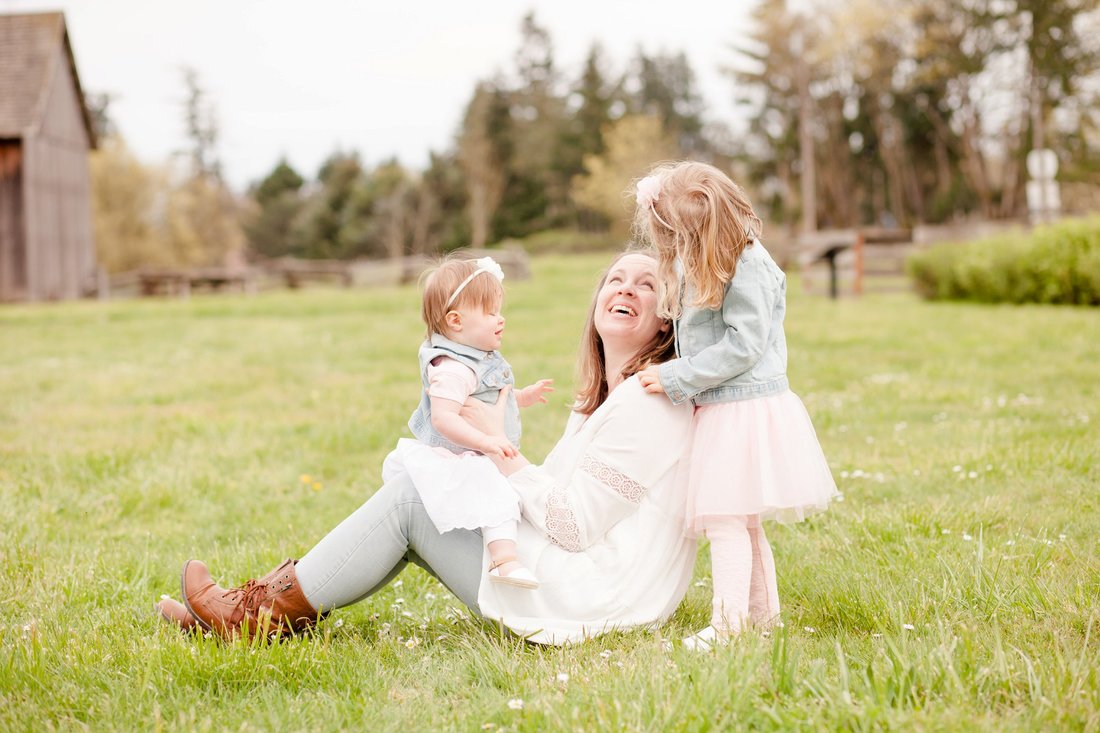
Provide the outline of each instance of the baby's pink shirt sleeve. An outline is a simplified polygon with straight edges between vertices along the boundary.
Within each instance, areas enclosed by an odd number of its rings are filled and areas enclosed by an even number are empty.
[[[477,380],[476,375],[472,369],[449,357],[442,356],[437,358],[427,367],[428,385],[428,393],[430,397],[436,397],[462,403],[476,390]]]

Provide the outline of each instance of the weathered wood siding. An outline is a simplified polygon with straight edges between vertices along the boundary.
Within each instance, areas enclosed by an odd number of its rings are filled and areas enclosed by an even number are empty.
[[[75,298],[83,294],[94,280],[95,258],[91,222],[88,153],[90,143],[82,116],[81,105],[64,48],[59,44],[51,61],[52,70],[39,129],[24,140],[24,166],[25,228],[27,240],[27,295],[30,300]]]

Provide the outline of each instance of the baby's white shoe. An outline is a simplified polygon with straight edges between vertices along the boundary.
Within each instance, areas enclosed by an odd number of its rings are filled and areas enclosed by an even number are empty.
[[[501,573],[501,567],[509,563],[519,564],[517,557],[508,557],[492,563],[488,572],[490,581],[501,584],[527,589],[534,589],[539,587],[540,583],[534,574],[522,565],[505,575]]]

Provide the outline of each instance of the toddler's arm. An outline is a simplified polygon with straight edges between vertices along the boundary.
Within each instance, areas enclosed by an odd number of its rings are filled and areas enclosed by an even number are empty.
[[[525,408],[538,403],[547,403],[548,401],[544,395],[554,391],[552,379],[542,379],[531,385],[515,391],[515,395],[519,408]]]
[[[459,415],[463,404],[444,398],[430,396],[432,425],[437,431],[451,442],[486,454],[508,459],[517,455],[517,450],[506,437],[489,435],[476,428]]]

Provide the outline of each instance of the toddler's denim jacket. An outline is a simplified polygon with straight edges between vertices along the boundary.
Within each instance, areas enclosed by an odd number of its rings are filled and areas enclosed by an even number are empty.
[[[697,405],[746,399],[777,394],[789,389],[786,375],[787,353],[783,324],[785,309],[786,277],[758,239],[740,255],[735,273],[719,309],[696,308],[684,305],[682,316],[674,323],[678,358],[659,366],[659,378],[668,396],[675,405],[690,399]],[[682,304],[691,303],[693,292],[683,289]]]
[[[428,387],[427,369],[432,360],[440,356],[453,358],[474,371],[479,384],[472,396],[491,405],[497,401],[501,388],[507,385],[514,385],[513,371],[507,361],[496,351],[487,352],[455,342],[439,334],[432,334],[430,339],[422,343],[418,353],[422,386],[421,401],[409,420],[409,428],[418,440],[428,445],[443,447],[458,454],[471,448],[456,445],[440,434],[432,425],[430,399],[427,391]],[[505,434],[518,449],[520,443],[521,429],[518,405],[513,392],[509,392],[505,414]]]

